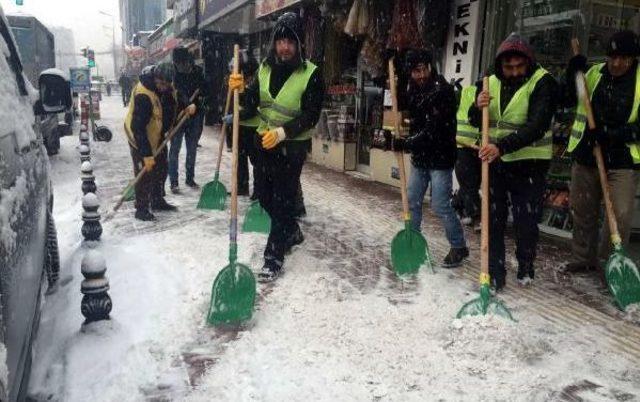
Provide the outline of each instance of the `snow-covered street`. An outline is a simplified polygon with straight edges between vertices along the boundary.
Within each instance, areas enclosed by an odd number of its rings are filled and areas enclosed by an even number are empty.
[[[38,400],[69,401],[317,401],[494,401],[564,401],[640,400],[640,309],[624,314],[617,310],[596,275],[564,276],[557,269],[567,259],[569,247],[556,241],[542,240],[534,286],[520,289],[515,282],[513,243],[507,242],[509,274],[507,288],[500,296],[513,312],[517,323],[492,316],[454,319],[462,304],[476,297],[479,266],[479,235],[465,228],[472,254],[461,269],[422,269],[415,278],[399,280],[389,266],[389,243],[401,226],[399,191],[354,175],[337,173],[307,162],[302,178],[308,216],[300,221],[306,240],[286,259],[284,275],[272,284],[259,284],[256,311],[251,322],[240,330],[216,329],[204,325],[213,279],[228,262],[228,212],[197,210],[199,191],[184,189],[181,195],[168,195],[166,200],[178,206],[179,212],[157,213],[157,222],[141,222],[133,219],[133,204],[127,203],[105,227],[98,247],[106,257],[113,309],[110,320],[81,328],[80,261],[89,248],[82,244],[78,136],[63,137],[59,154],[50,158],[55,192],[55,213],[61,256],[61,288],[45,299],[34,358],[30,392]],[[115,132],[111,143],[91,142],[92,160],[103,215],[110,210],[132,174],[129,151],[122,127],[125,110],[118,96],[104,97],[101,106],[102,122]],[[196,166],[196,181],[202,185],[213,178],[218,132],[205,126]],[[239,234],[239,260],[257,272],[261,266],[266,235]],[[425,234],[436,263],[442,261],[449,247],[440,224],[427,208]],[[223,153],[222,182],[229,183],[230,153]],[[250,201],[241,196],[239,205],[240,221]],[[184,176],[184,149],[179,173]]]

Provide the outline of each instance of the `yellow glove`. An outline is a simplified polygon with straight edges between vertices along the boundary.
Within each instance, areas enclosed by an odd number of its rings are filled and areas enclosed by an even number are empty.
[[[275,147],[282,141],[286,138],[285,130],[281,127],[273,130],[266,131],[261,134],[262,138],[262,147],[267,150],[271,149]]]
[[[152,156],[148,156],[150,157],[143,157],[144,167],[147,172],[150,172],[154,167],[156,163],[155,160],[156,159]]]
[[[231,74],[229,78],[228,85],[230,90],[239,90],[239,92],[243,92],[245,87],[244,79],[242,74]]]
[[[189,116],[193,116],[196,114],[197,110],[195,104],[190,104],[185,110],[185,111]]]

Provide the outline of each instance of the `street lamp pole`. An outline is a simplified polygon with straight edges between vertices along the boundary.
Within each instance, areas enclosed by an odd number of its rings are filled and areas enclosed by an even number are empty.
[[[112,30],[112,49],[113,55],[114,75],[114,79],[118,78],[117,53],[116,52],[115,31],[115,19],[114,15],[108,13],[103,11],[99,11],[99,13],[107,16],[111,17],[112,22],[111,26]]]

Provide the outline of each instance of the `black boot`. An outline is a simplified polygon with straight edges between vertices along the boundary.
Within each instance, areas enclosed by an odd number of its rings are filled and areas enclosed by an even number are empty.
[[[445,268],[453,268],[458,267],[462,264],[463,260],[469,256],[469,251],[467,247],[461,248],[451,248],[448,254],[444,259],[442,266]]]
[[[517,281],[519,285],[524,287],[532,284],[534,277],[534,271],[533,264],[520,264],[517,273]]]
[[[258,275],[258,280],[261,282],[271,282],[278,278],[282,272],[282,266],[283,262],[274,258],[265,258],[265,262],[262,268],[260,273]]]
[[[159,199],[151,202],[151,209],[152,209],[156,211],[177,211],[177,207],[168,203],[163,197]]]
[[[304,236],[299,227],[298,227],[296,231],[292,235],[291,234],[287,240],[285,252],[286,254],[290,253],[292,248],[297,245],[301,244],[304,240]]]
[[[496,293],[501,292],[504,288],[506,284],[506,278],[503,276],[491,276],[490,281],[490,285],[492,293]]]
[[[135,211],[135,218],[142,221],[153,221],[156,219],[154,215],[147,209],[140,209]]]
[[[193,179],[189,179],[187,180],[186,180],[185,184],[193,189],[198,189],[200,187]]]

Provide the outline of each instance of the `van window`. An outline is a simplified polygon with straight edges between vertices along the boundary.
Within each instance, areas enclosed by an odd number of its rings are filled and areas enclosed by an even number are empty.
[[[25,96],[28,94],[22,72],[22,65],[16,48],[4,19],[0,17],[0,34],[4,40],[9,50],[10,55],[6,57],[7,62],[11,68],[15,76],[18,86],[21,95]]]

